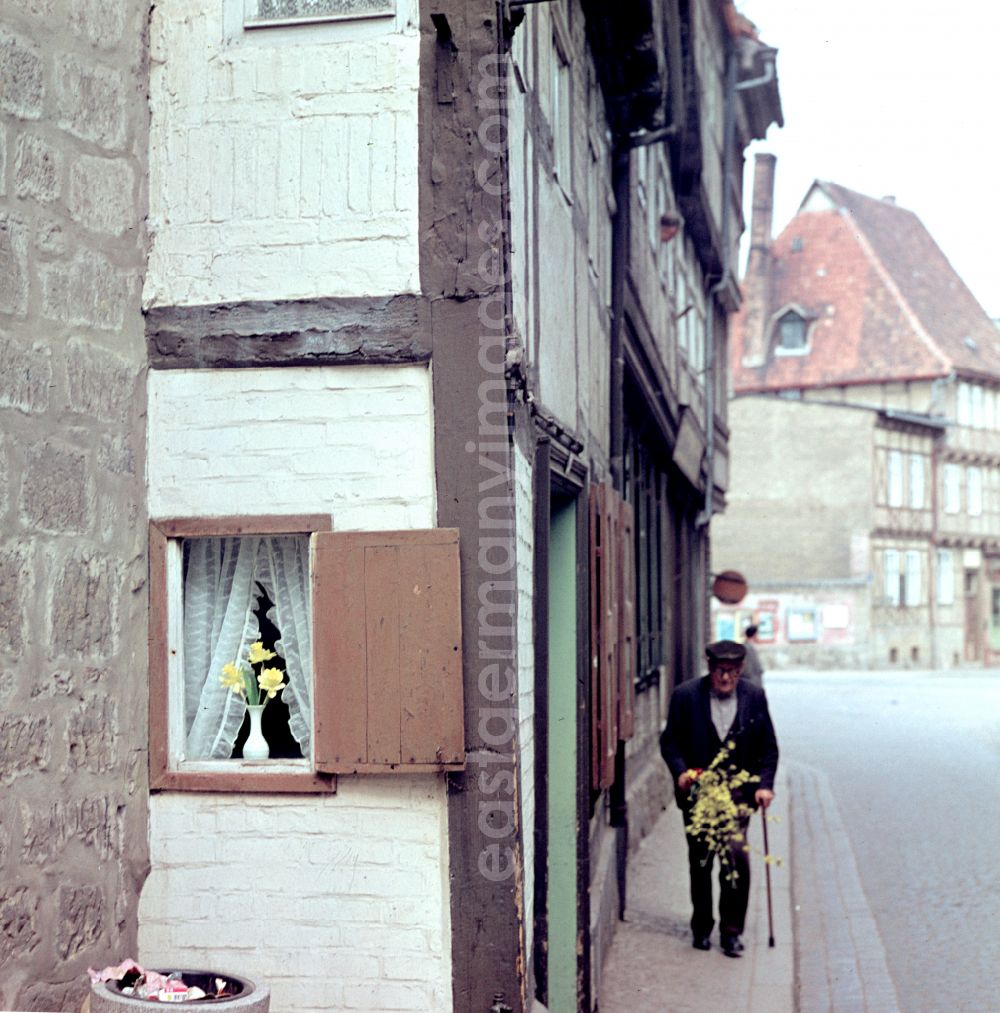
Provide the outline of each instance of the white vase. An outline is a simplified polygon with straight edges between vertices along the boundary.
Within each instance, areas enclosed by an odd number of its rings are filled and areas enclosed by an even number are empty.
[[[269,758],[269,747],[261,729],[261,716],[264,709],[264,704],[252,705],[247,704],[250,721],[250,727],[249,734],[243,746],[243,758],[247,760],[263,760]]]

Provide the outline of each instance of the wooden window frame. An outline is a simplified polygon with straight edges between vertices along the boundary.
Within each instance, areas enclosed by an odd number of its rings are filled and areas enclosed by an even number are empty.
[[[172,765],[170,751],[171,682],[170,668],[171,632],[177,617],[171,615],[171,589],[169,585],[168,559],[170,542],[187,538],[206,537],[236,537],[246,535],[310,535],[315,532],[332,530],[330,515],[270,516],[253,517],[179,518],[151,520],[149,525],[150,583],[149,688],[150,790],[262,793],[333,793],[336,789],[336,779],[312,769],[297,771],[262,770],[258,761],[253,769],[241,763],[240,769],[214,771],[186,769]]]
[[[342,773],[425,773],[465,769],[459,546],[456,528],[379,532],[334,532],[328,515],[211,518],[178,518],[150,521],[149,753],[151,790],[280,793],[333,793],[336,789],[335,775]],[[313,601],[313,742],[308,760],[241,761],[179,761],[171,753],[171,725],[178,688],[170,660],[181,631],[171,543],[185,538],[236,537],[246,535],[306,535],[310,537],[310,582]]]

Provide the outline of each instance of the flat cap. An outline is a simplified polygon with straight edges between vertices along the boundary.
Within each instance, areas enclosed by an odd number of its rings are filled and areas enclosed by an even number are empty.
[[[743,644],[730,640],[721,640],[708,645],[706,649],[706,655],[709,660],[726,661],[741,661],[745,658],[746,650]]]

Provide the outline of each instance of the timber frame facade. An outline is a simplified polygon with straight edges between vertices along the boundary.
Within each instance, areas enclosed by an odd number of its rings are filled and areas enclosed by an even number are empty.
[[[893,197],[873,198],[824,180],[812,183],[796,214],[776,238],[771,236],[775,156],[757,154],[745,302],[734,323],[731,356],[734,467],[730,507],[714,533],[720,565],[741,569],[752,591],[737,608],[716,607],[715,633],[740,637],[748,624],[756,622],[763,664],[778,667],[901,669],[988,667],[1000,660],[1000,359],[996,326],[959,277],[915,213],[898,205]]]
[[[709,629],[710,521],[726,505],[728,320],[740,304],[734,269],[742,222],[743,150],[781,118],[774,53],[728,0],[632,0],[614,7],[591,0],[286,1],[192,0],[146,7],[130,0],[130,22],[149,12],[148,49],[134,88],[112,92],[150,117],[137,179],[145,274],[126,294],[137,336],[129,355],[104,364],[137,404],[120,416],[143,467],[132,467],[137,576],[83,581],[79,617],[109,597],[108,614],[135,617],[130,632],[149,648],[104,654],[64,628],[67,650],[135,704],[68,729],[130,756],[128,820],[96,805],[80,846],[119,863],[114,898],[92,883],[93,917],[52,936],[73,942],[31,968],[33,988],[0,985],[2,1002],[23,1009],[39,995],[78,1006],[81,972],[121,961],[123,940],[148,967],[225,967],[270,984],[275,1008],[320,1011],[413,1007],[468,1013],[591,1010],[598,1004],[603,960],[625,906],[628,859],[669,799],[670,783],[656,747],[672,687],[700,674]],[[249,757],[219,674],[260,638],[284,667],[284,696],[266,704],[284,745],[265,759]],[[14,844],[36,837],[25,813],[60,777],[41,763],[16,782]],[[58,925],[30,868],[11,887],[19,925]],[[8,658],[18,709],[36,708],[31,659]],[[97,786],[121,773],[86,742],[72,751]],[[50,881],[75,857],[27,854]],[[36,280],[54,300],[61,290],[50,278],[47,249]],[[259,875],[249,901],[244,866],[248,846]],[[73,396],[103,404],[86,375]]]

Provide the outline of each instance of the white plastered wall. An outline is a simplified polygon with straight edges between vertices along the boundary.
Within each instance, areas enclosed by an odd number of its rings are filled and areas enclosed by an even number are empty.
[[[242,27],[242,0],[165,0],[152,6],[150,53],[150,254],[144,294],[144,305],[197,305],[231,301],[392,294],[419,291],[417,224],[417,98],[419,79],[419,34],[414,0],[397,0],[395,17],[247,30]]]
[[[273,987],[273,1011],[451,1010],[451,943],[446,789],[440,775],[341,777],[333,797],[161,792],[150,797],[151,870],[140,900],[139,960],[153,967],[216,967],[265,980]],[[435,522],[431,376],[426,366],[360,367],[155,371],[149,377],[148,473],[151,517],[331,512],[335,530],[431,527]]]

